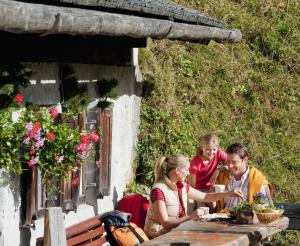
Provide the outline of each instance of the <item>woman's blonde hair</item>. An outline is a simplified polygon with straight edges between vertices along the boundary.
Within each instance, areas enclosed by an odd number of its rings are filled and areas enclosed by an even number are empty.
[[[179,154],[178,154],[167,157],[163,157],[159,159],[155,165],[154,171],[155,179],[155,183],[156,183],[161,180],[163,180],[168,173],[172,170],[178,167],[185,167],[188,163],[189,165],[189,159],[183,155]]]
[[[201,136],[199,140],[200,144],[200,147],[204,145],[210,145],[210,144],[214,145],[219,146],[220,142],[220,141],[216,134],[212,133],[208,133],[208,134]]]

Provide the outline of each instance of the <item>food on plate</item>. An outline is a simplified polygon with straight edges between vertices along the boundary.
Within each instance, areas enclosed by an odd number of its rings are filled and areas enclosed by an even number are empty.
[[[260,209],[256,209],[256,212],[261,213],[282,213],[283,209],[280,209],[273,206],[268,206],[270,207],[265,207]]]
[[[211,214],[207,214],[201,216],[203,217],[200,218],[208,220],[217,219],[229,219],[230,217],[231,216],[227,213],[215,213]]]

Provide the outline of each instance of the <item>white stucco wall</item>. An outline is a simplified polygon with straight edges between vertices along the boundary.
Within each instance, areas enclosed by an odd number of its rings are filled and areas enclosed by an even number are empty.
[[[19,245],[21,234],[19,228],[20,205],[21,203],[19,187],[19,177],[14,175],[9,175],[1,170],[0,171],[0,246],[14,246]]]
[[[79,80],[81,76],[85,79],[89,76],[91,80],[96,78],[111,79],[117,79],[119,83],[118,89],[119,97],[114,103],[113,112],[112,146],[111,173],[111,195],[97,200],[97,204],[96,209],[92,206],[84,204],[79,206],[76,212],[70,212],[65,215],[65,227],[69,226],[92,216],[95,215],[95,211],[101,213],[114,209],[116,202],[122,198],[125,187],[128,182],[133,177],[132,168],[135,157],[135,150],[137,142],[140,109],[139,82],[141,82],[141,78],[139,70],[137,66],[94,66],[93,73],[89,72],[89,65],[74,64],[75,71],[80,67]],[[19,179],[8,179],[0,172],[0,246],[34,246],[36,242],[37,237],[43,236],[44,222],[43,218],[39,219],[35,221],[35,229],[27,229],[27,233],[20,233],[19,226],[19,219],[20,213],[19,209],[20,197],[18,192],[9,186],[12,184],[19,188]]]

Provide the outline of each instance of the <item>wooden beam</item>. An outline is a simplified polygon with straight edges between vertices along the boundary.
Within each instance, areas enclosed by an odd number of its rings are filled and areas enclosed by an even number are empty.
[[[42,35],[59,34],[84,35],[97,35],[120,36],[126,36],[136,38],[144,38],[149,37],[157,39],[187,40],[196,42],[206,40],[236,42],[241,40],[243,34],[238,30],[232,30],[206,26],[178,23],[173,21],[139,17],[91,10],[52,6],[48,5],[26,3],[7,0],[0,0],[1,7],[0,10],[0,30],[15,33],[37,33]]]
[[[21,0],[27,2],[31,2],[61,6],[69,6],[73,7],[86,8],[96,10],[101,10],[109,12],[126,14],[131,15],[135,15],[144,17],[146,16],[150,17],[151,16],[155,18],[175,20],[180,22],[202,24],[206,25],[219,27],[224,28],[224,23],[220,20],[208,16],[204,16],[204,14],[197,10],[186,8],[176,4],[170,1],[162,0],[112,0],[108,1],[90,0]]]
[[[65,232],[63,216],[62,209],[59,207],[52,207],[46,209],[44,225],[44,246],[67,246],[66,239],[66,232]]]

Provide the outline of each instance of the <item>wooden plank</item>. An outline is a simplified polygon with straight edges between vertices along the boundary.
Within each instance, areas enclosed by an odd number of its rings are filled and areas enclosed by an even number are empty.
[[[159,39],[167,38],[172,40],[177,39],[197,42],[210,40],[236,42],[241,40],[243,34],[238,30],[232,30],[215,27],[180,23],[167,20],[162,20],[151,18],[145,18],[134,16],[82,9],[69,8],[46,5],[25,3],[7,0],[2,0],[0,11],[0,30],[15,33],[38,33],[42,35],[59,34],[82,35],[95,35],[118,36],[125,36],[135,38],[145,38],[149,37]]]
[[[99,238],[91,242],[86,244],[85,246],[99,246],[108,242],[106,238],[107,237],[102,237],[100,238]]]
[[[74,205],[72,199],[72,170],[68,170],[66,176],[63,180],[63,195],[62,193],[63,209],[65,211],[70,211],[74,209]]]
[[[275,207],[279,207],[284,209],[284,215],[289,218],[289,225],[287,229],[288,230],[300,230],[300,204],[298,203],[294,204],[288,203],[275,203]]]
[[[96,216],[81,222],[75,225],[71,226],[67,228],[66,229],[66,234],[67,238],[69,238],[82,232],[98,226],[101,225],[100,216]]]
[[[66,235],[65,231],[64,224],[62,209],[59,207],[52,207],[46,209],[44,227],[44,246],[67,246],[66,241]]]
[[[101,139],[99,147],[100,156],[99,181],[99,191],[100,197],[106,196],[110,194],[111,172],[111,159],[112,137],[112,109],[108,108],[104,108],[106,109],[100,109],[98,115],[98,123],[102,131]]]
[[[80,234],[74,237],[70,238],[67,240],[67,244],[68,246],[80,244],[80,243],[92,241],[93,239],[101,236],[105,231],[104,227],[102,226],[100,227],[98,227],[92,230],[87,231]]]

